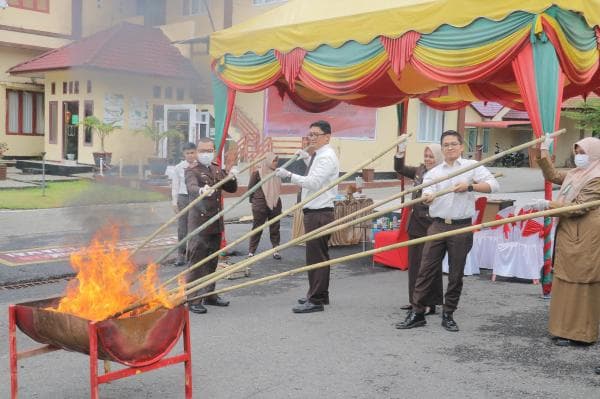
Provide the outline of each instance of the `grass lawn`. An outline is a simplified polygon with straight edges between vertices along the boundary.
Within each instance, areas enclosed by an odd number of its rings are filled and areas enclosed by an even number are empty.
[[[165,201],[167,197],[160,193],[149,191],[144,191],[125,187],[96,183],[85,180],[63,182],[47,182],[46,197],[42,196],[42,188],[8,189],[0,190],[0,209],[28,209],[51,208],[69,206],[120,203]]]

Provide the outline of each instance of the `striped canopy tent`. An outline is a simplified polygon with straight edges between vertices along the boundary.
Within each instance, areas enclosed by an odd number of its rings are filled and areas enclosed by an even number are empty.
[[[399,103],[416,97],[433,108],[444,110],[459,109],[474,101],[494,101],[514,109],[527,110],[536,136],[558,129],[561,103],[564,99],[593,92],[600,94],[600,0],[513,0],[491,1],[453,0],[291,0],[285,4],[246,22],[212,34],[209,45],[212,63],[217,142],[220,147],[228,127],[236,92],[257,92],[273,86],[307,112],[323,112],[342,102],[371,107],[381,107]],[[546,223],[545,261],[542,279],[545,294],[549,294],[551,286],[551,266],[550,219]],[[546,197],[551,198],[551,185],[546,183]]]

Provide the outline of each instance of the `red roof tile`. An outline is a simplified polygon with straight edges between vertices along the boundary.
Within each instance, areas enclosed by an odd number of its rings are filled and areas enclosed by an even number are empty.
[[[503,107],[501,104],[493,102],[486,102],[488,103],[480,102],[474,102],[470,104],[481,116],[486,117],[493,118]]]
[[[14,74],[45,71],[78,67],[96,68],[150,75],[184,79],[200,79],[189,59],[183,56],[164,34],[160,29],[127,23],[122,23],[107,30],[102,31],[60,48],[45,53],[37,57],[19,64],[9,69],[9,72]]]
[[[512,109],[506,113],[503,117],[502,119],[505,120],[529,120],[529,116],[527,112],[525,111],[520,111]]]

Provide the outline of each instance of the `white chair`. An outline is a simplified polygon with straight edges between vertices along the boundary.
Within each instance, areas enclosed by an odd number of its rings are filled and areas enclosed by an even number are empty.
[[[534,285],[539,283],[540,271],[543,264],[543,239],[540,234],[543,229],[543,218],[538,218],[511,226],[511,230],[509,235],[509,239],[498,244],[494,256],[492,281],[497,275],[505,277],[514,277],[533,280]]]

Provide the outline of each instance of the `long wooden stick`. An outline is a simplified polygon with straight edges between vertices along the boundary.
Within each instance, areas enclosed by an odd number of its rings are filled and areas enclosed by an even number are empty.
[[[308,197],[299,203],[293,206],[276,217],[268,221],[262,225],[254,229],[230,243],[225,247],[203,259],[175,276],[167,280],[163,285],[164,286],[173,282],[177,281],[179,277],[192,271],[203,265],[217,256],[221,252],[233,247],[246,239],[268,227],[294,211],[302,207],[331,188],[336,186],[341,182],[345,180],[358,170],[380,158],[400,143],[405,141],[410,135],[406,135],[400,139],[396,140],[393,144],[371,158],[361,163],[344,174],[335,180]]]
[[[139,246],[134,249],[130,255],[131,258],[136,254],[159,234],[163,231],[169,226],[176,221],[193,207],[207,196],[208,192],[205,192],[192,201],[185,207],[181,210],[174,216],[162,225],[153,233],[146,238]],[[234,176],[227,176],[225,179],[221,180],[211,187],[211,190],[216,190],[234,178]],[[245,167],[239,171],[240,174],[251,168],[266,158],[262,156],[253,161]]]
[[[189,233],[180,241],[161,255],[154,263],[158,264],[164,260],[177,249],[177,248],[186,243],[193,237],[221,218],[225,214],[243,202],[269,180],[276,176],[276,172],[274,171],[261,178],[261,182],[259,182],[248,190],[238,199],[233,203],[223,209],[201,225]],[[283,169],[298,159],[298,155],[295,155],[282,165]],[[220,249],[217,254],[223,251]]]
[[[184,294],[185,296],[180,297],[180,303],[184,303],[190,300],[194,300],[254,285],[307,271],[329,266],[333,266],[340,263],[353,260],[383,252],[408,246],[420,244],[449,237],[456,235],[467,233],[484,228],[488,228],[535,218],[556,216],[562,213],[600,206],[600,200],[580,204],[562,207],[554,209],[537,212],[483,223],[445,232],[403,242],[397,243],[356,254],[346,256],[302,267],[232,286],[223,288],[188,299],[186,297],[196,292],[203,287],[195,287]]]
[[[341,182],[345,180],[358,170],[373,162],[388,152],[402,142],[406,141],[410,135],[410,133],[398,139],[391,145],[380,152],[373,157],[361,163],[338,178],[326,186],[309,196],[307,198],[258,227],[252,230],[246,234],[230,243],[226,246],[210,255],[164,282],[160,287],[165,287],[169,284],[178,280],[186,274],[198,268],[218,256],[220,252],[225,251],[229,249],[258,232],[262,232],[262,230],[278,221],[287,215],[298,209],[319,196],[332,187],[336,186]],[[121,311],[109,317],[117,317],[123,314],[131,311],[143,305],[143,299]],[[218,271],[213,274],[218,274]]]
[[[305,234],[275,248],[266,251],[255,256],[260,260],[274,253],[302,242],[311,240],[334,233],[334,232],[390,213],[391,212],[423,202],[426,198],[420,197],[403,203],[399,206],[392,206],[379,211],[358,217],[358,213],[364,213],[365,208],[346,216],[352,216],[348,222],[341,224],[331,223]],[[213,283],[220,276],[211,274],[209,278],[201,278],[189,283],[183,288],[187,290],[202,284],[206,281],[210,280],[206,285]],[[432,194],[432,198],[436,198],[454,192],[454,188],[452,187]],[[247,267],[252,263],[256,262],[253,257],[235,264],[233,267]],[[178,289],[169,290],[169,294],[175,294]],[[349,219],[346,217],[338,219],[340,221]],[[503,174],[495,174],[495,177],[501,177]]]
[[[490,162],[500,158],[510,153],[524,149],[545,141],[545,137],[541,137],[527,142],[486,158],[471,165],[434,180],[428,183],[423,183],[408,190],[395,194],[388,198],[354,213],[331,223],[310,233],[314,235],[317,231],[325,229],[339,223],[343,220],[347,220],[355,217],[359,214],[365,212],[391,200],[399,198],[408,193],[417,191],[457,176]],[[273,253],[280,250],[283,246],[279,246],[270,250],[257,255],[249,259],[237,263],[233,266],[223,270],[215,272],[194,281],[186,284],[186,288],[203,284],[207,281],[211,284],[219,279],[224,278],[263,259]],[[556,137],[566,132],[566,129],[561,129],[550,134],[550,137]],[[404,206],[400,206],[399,209]]]

